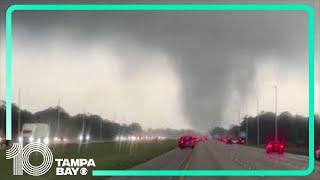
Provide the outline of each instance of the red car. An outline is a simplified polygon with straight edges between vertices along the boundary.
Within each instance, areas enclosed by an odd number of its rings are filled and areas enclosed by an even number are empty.
[[[179,148],[182,149],[187,147],[191,147],[193,149],[195,147],[197,140],[197,138],[193,136],[183,136],[179,138],[178,143]]]
[[[285,150],[285,146],[284,143],[280,142],[273,141],[269,141],[266,146],[266,153],[278,152],[279,154],[283,154]]]
[[[244,144],[245,143],[245,139],[242,137],[238,137],[236,140],[236,144]]]
[[[232,139],[231,137],[224,137],[222,141],[223,143],[228,144],[233,144]]]
[[[201,136],[197,139],[199,139],[199,141],[207,141],[208,140],[208,136]]]
[[[315,154],[315,156],[316,160],[320,160],[320,146],[319,146],[316,151]]]

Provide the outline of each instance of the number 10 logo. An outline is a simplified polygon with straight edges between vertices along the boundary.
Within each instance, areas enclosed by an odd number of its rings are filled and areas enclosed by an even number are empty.
[[[49,171],[52,165],[53,161],[53,155],[49,147],[44,144],[37,142],[33,142],[35,143],[30,143],[24,147],[21,143],[14,143],[12,147],[10,149],[6,150],[6,159],[13,159],[13,175],[23,175],[23,171],[30,175],[35,176],[40,176],[44,174]],[[38,166],[33,166],[30,162],[29,158],[32,152],[39,152],[43,157],[43,162]]]

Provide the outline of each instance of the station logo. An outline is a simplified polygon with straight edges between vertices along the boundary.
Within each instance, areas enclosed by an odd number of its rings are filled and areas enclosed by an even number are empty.
[[[43,175],[48,172],[51,168],[54,161],[52,152],[48,146],[42,143],[36,142],[32,142],[34,143],[30,143],[23,147],[22,143],[13,143],[13,145],[10,149],[6,150],[6,159],[13,159],[13,175],[23,175],[24,172],[32,176],[39,176]],[[95,163],[93,159],[55,159],[56,165],[56,175],[61,176],[88,175],[88,167],[96,167]],[[33,152],[37,152],[41,154],[43,158],[41,164],[37,166],[32,165],[30,162],[30,156]]]
[[[56,175],[87,175],[88,171],[87,167],[94,167],[96,166],[94,160],[92,159],[55,159],[56,163],[57,161]]]
[[[24,146],[20,143],[14,143],[12,147],[10,149],[6,150],[6,159],[13,159],[13,175],[23,175],[23,171],[32,176],[40,176],[44,174],[49,171],[52,165],[53,161],[53,155],[49,147],[44,144],[36,142],[33,143],[27,144],[27,145],[23,147]],[[32,152],[39,152],[43,157],[43,161],[39,166],[35,166],[31,164],[29,158]]]

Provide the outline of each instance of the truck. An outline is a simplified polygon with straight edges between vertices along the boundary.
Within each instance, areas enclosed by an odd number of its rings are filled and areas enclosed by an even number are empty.
[[[49,144],[50,138],[49,140],[50,130],[49,125],[45,123],[24,123],[19,137],[18,140],[21,143],[28,143],[37,142],[47,144]]]

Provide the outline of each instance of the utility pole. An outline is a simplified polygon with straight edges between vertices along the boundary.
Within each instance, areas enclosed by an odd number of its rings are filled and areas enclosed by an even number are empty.
[[[238,115],[239,124],[238,128],[239,126],[238,131],[239,131],[238,136],[240,136],[241,132],[241,113],[239,108]]]
[[[85,110],[83,110],[82,123],[82,130],[81,135],[83,138],[84,140],[85,136],[84,134],[85,128],[85,114],[86,116]]]
[[[81,151],[81,147],[85,139],[86,138],[84,134],[85,124],[84,120],[85,118],[84,119],[85,113],[85,108],[83,108],[83,113],[81,115],[82,123],[82,127],[79,137],[78,152],[79,155]]]
[[[260,124],[259,119],[259,114],[260,116],[259,109],[259,95],[257,98],[257,145],[259,148],[260,142],[260,125],[259,122]]]
[[[277,114],[277,85],[274,86],[275,90],[275,140],[277,143],[278,139],[278,129]]]
[[[102,125],[103,117],[101,117],[100,126],[100,143],[102,140]]]
[[[17,129],[18,127],[17,131],[18,137],[20,136],[21,122],[21,90],[19,87],[18,94],[18,125]]]
[[[0,102],[2,106],[2,88],[1,90],[2,86],[2,80],[0,77]],[[2,64],[0,60],[0,62],[0,75],[1,73]],[[1,122],[3,122],[2,119]]]
[[[60,136],[60,99],[58,99],[57,114],[57,133],[56,131],[57,136]]]
[[[249,133],[248,130],[249,132],[249,127],[248,122],[249,124],[248,113],[248,106],[246,103],[246,115],[244,116],[246,124],[246,144],[248,144],[248,137]]]

